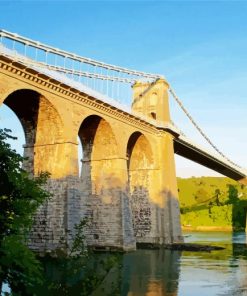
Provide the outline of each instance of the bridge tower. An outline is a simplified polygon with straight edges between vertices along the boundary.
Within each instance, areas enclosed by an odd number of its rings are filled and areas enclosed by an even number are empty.
[[[169,102],[168,93],[169,84],[163,79],[159,79],[151,83],[147,83],[137,82],[132,86],[133,90],[133,95],[132,110],[145,116],[163,123],[170,122]]]
[[[148,196],[146,201],[150,209],[151,231],[144,236],[143,233],[137,233],[140,227],[138,219],[133,218],[134,222],[134,227],[137,243],[156,243],[160,244],[178,242],[182,241],[180,221],[180,215],[174,156],[173,135],[161,128],[157,132],[155,148],[153,152],[155,160],[153,167],[138,167],[134,165],[135,160],[132,160],[134,154],[130,155],[129,175],[132,206],[133,213],[135,213],[137,207],[135,198],[134,198],[139,187],[139,195],[142,195],[141,188],[148,192]],[[169,87],[168,83],[163,79],[159,79],[154,82],[148,83],[137,82],[132,86],[133,90],[133,96],[132,111],[153,120],[158,124],[170,123],[170,117],[168,91]],[[142,202],[139,206],[143,206]]]

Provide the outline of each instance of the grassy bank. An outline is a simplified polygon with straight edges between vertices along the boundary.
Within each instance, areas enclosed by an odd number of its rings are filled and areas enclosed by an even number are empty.
[[[246,227],[247,199],[247,188],[244,186],[228,178],[222,177],[201,177],[199,178],[193,177],[186,179],[178,178],[178,183],[180,203],[181,213],[181,222],[184,230],[213,231],[243,231]]]

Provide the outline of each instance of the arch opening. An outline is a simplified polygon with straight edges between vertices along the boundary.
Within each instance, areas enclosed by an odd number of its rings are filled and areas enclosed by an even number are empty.
[[[147,169],[152,167],[153,163],[153,158],[151,146],[147,139],[143,134],[139,132],[135,132],[130,136],[127,147],[128,167],[129,171],[131,171],[139,169]]]
[[[131,200],[131,204],[133,219],[133,223],[134,233],[138,242],[142,242],[145,241],[145,237],[150,235],[152,228],[152,219],[153,211],[152,206],[150,199],[151,191],[152,175],[151,170],[153,167],[153,156],[150,144],[145,136],[139,132],[134,132],[129,139],[127,147],[128,167],[129,186],[130,190]]]
[[[113,222],[119,215],[119,194],[117,184],[118,180],[116,174],[116,159],[118,155],[117,143],[113,132],[109,123],[101,117],[96,115],[90,115],[82,123],[79,129],[78,136],[81,143],[79,154],[81,153],[83,157],[82,161],[80,177],[81,188],[83,197],[83,202],[85,205],[84,212],[91,223],[87,231],[87,236],[88,244],[96,246],[103,245],[112,245],[116,244],[115,240],[116,234],[112,228]],[[115,221],[114,227],[120,227]]]
[[[16,150],[17,153],[23,156],[24,151],[25,137],[24,130],[22,125],[19,119],[13,111],[7,105],[3,104],[0,109],[0,125],[2,129],[5,128],[11,130],[11,131],[10,135],[16,138],[15,140],[9,139],[7,141],[10,145],[12,149]]]
[[[117,157],[117,145],[116,140],[111,127],[108,122],[99,116],[95,115],[90,115],[83,121],[79,129],[78,135],[80,144],[79,145],[79,154],[82,158],[82,165],[81,172],[80,176],[82,176],[83,164],[90,162],[95,162],[105,160],[110,160]]]
[[[38,157],[39,153],[34,151],[36,146],[40,145],[50,145],[61,141],[62,137],[63,127],[62,122],[58,113],[54,106],[44,96],[37,92],[29,89],[21,89],[15,91],[8,95],[3,104],[13,111],[21,124],[25,136],[22,139],[24,143],[24,157],[29,158],[24,162],[23,167],[31,173],[35,173],[34,164],[34,157],[36,163],[37,171],[45,170],[50,171],[40,165],[43,156]]]

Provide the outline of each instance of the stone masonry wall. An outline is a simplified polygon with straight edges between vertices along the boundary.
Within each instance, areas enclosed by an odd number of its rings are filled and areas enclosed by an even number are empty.
[[[49,180],[45,188],[54,195],[40,208],[35,218],[35,222],[30,236],[30,247],[35,250],[41,253],[48,252],[55,250],[61,247],[60,240],[64,238],[66,239],[66,233],[65,231],[67,228],[66,214],[67,210],[67,192],[68,182],[67,178],[57,180]]]

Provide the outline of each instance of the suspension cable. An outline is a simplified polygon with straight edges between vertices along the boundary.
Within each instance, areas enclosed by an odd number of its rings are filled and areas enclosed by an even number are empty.
[[[170,92],[172,96],[183,111],[185,114],[189,119],[194,126],[202,136],[214,150],[229,162],[233,164],[234,165],[239,167],[238,165],[233,162],[227,157],[218,149],[216,145],[213,144],[213,143],[208,137],[202,130],[194,120],[190,114],[184,106],[182,102],[178,97],[175,92],[170,86],[169,88],[169,92]]]

